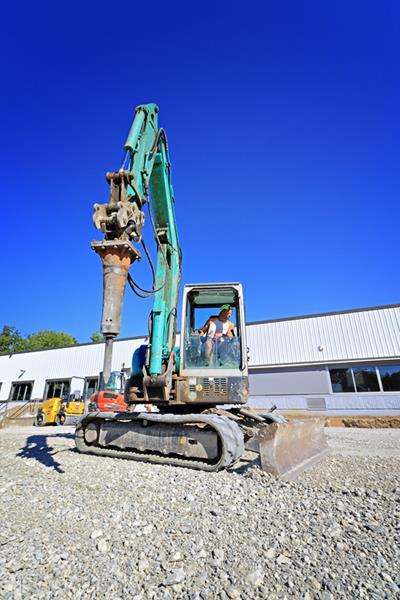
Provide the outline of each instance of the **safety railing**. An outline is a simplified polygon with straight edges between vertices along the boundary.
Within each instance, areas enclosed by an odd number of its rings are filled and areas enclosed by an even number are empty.
[[[24,417],[30,417],[36,415],[41,399],[34,399],[22,403],[16,406],[10,407],[10,402],[8,401],[1,403],[0,408],[0,427],[3,427],[7,421],[18,419]]]
[[[0,423],[6,417],[8,408],[8,400],[4,401],[1,401],[0,404]]]

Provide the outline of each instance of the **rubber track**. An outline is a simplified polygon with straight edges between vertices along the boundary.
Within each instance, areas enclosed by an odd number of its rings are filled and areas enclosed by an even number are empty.
[[[240,458],[244,451],[244,443],[243,434],[235,422],[226,417],[214,415],[201,415],[197,414],[181,415],[150,413],[94,413],[88,415],[77,424],[75,435],[75,443],[79,452],[104,456],[122,458],[139,461],[185,467],[212,472],[227,468],[232,465]],[[85,441],[84,436],[85,427],[92,422],[110,421],[110,420],[124,423],[126,429],[126,422],[130,420],[143,420],[168,424],[191,424],[196,423],[209,425],[216,432],[221,442],[221,453],[218,459],[211,463],[201,459],[179,458],[175,456],[170,456],[139,452],[132,450],[122,450],[92,445],[88,445]]]

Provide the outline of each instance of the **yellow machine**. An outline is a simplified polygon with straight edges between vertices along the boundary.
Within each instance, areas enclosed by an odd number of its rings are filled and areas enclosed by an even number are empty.
[[[51,398],[43,401],[38,410],[35,421],[35,425],[39,426],[48,425],[63,425],[76,424],[84,413],[85,407],[85,403],[83,399],[73,397],[66,401],[61,398]]]

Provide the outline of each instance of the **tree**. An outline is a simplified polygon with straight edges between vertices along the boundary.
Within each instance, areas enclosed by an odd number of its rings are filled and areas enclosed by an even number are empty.
[[[21,350],[24,340],[18,330],[13,326],[8,325],[4,325],[1,333],[0,334],[0,354],[11,354]]]
[[[102,335],[98,332],[97,331],[93,333],[92,334],[90,337],[91,341],[94,343],[103,341],[103,339]]]
[[[24,340],[24,350],[27,351],[38,350],[76,345],[78,343],[76,339],[68,333],[49,330],[43,330],[30,335]]]
[[[23,352],[76,345],[78,343],[76,339],[68,333],[49,330],[42,330],[36,333],[31,334],[26,337],[21,336],[20,332],[14,326],[4,325],[0,337],[0,354],[12,354],[16,352]]]

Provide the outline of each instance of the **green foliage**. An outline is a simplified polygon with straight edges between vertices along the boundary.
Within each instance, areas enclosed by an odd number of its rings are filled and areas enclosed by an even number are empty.
[[[61,347],[77,345],[77,340],[67,333],[61,332],[57,332],[50,330],[42,330],[27,337],[25,341],[25,350],[27,351]]]
[[[90,337],[90,338],[93,343],[98,342],[104,341],[102,335],[98,332],[94,332]]]
[[[24,338],[15,327],[4,325],[0,338],[0,354],[10,354],[18,352],[38,350],[76,345],[78,343],[76,339],[67,333],[48,330],[44,330],[31,334]]]
[[[20,351],[22,348],[24,340],[18,330],[14,326],[4,325],[1,333],[0,334],[0,354],[11,354]]]

